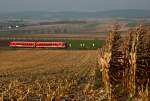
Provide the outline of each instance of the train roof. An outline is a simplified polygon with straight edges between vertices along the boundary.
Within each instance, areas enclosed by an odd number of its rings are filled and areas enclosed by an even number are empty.
[[[48,41],[50,42],[39,41],[35,42],[37,41],[12,41],[9,43],[36,43],[34,42],[39,43],[66,43],[62,41]]]

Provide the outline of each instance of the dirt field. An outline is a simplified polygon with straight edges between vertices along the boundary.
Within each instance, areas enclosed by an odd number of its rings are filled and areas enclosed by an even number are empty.
[[[55,99],[56,101],[62,97],[65,99],[75,99],[80,100],[85,99],[91,101],[93,101],[100,96],[102,96],[102,94],[97,94],[96,92],[99,88],[100,87],[97,88],[97,80],[100,80],[96,78],[97,66],[97,52],[95,51],[76,51],[54,50],[44,50],[30,49],[28,50],[0,50],[0,90],[3,95],[7,95],[8,98],[14,97],[23,101],[25,101],[30,97],[41,97],[41,99],[47,99],[50,101],[49,99]],[[94,90],[93,91],[94,88],[95,87],[98,89]],[[95,94],[94,96],[90,94]],[[47,100],[43,100],[41,101],[45,101]]]

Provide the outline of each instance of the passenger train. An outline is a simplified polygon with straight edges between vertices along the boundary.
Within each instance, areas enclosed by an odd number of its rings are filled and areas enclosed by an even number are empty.
[[[67,43],[59,41],[57,42],[27,42],[23,41],[25,42],[21,41],[13,41],[9,43],[9,46],[12,47],[16,47],[29,48],[35,48],[33,47],[42,48],[67,48]]]

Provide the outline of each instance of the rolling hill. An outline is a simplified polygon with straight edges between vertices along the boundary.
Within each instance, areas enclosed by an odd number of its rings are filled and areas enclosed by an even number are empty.
[[[149,18],[150,16],[150,10],[138,10],[129,9],[125,10],[115,10],[107,11],[91,12],[80,12],[70,11],[58,12],[54,12],[38,11],[31,11],[21,12],[5,13],[0,13],[0,19],[60,19],[64,20],[65,18],[65,20],[72,19],[79,19],[96,18],[102,18],[109,17],[107,18],[116,17],[122,17],[127,18],[140,17]]]

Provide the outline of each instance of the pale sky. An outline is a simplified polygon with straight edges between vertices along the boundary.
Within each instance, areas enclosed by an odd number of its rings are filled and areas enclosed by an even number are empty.
[[[61,11],[104,11],[120,9],[146,9],[150,10],[150,0],[0,0],[0,12],[10,12],[27,11]]]

